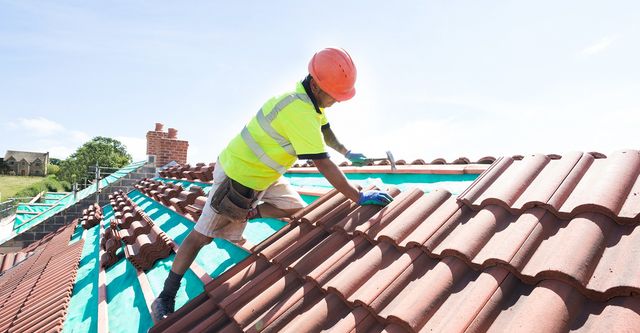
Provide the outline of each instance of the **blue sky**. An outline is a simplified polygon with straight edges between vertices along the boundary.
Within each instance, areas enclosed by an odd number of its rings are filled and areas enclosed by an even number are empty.
[[[327,109],[328,118],[341,141],[348,147],[376,158],[391,150],[398,159],[496,156],[535,153],[561,153],[574,150],[609,152],[638,147],[640,120],[640,1],[318,1],[313,3],[300,1],[101,1],[0,1],[0,150],[50,151],[53,157],[64,158],[92,136],[107,136],[123,140],[136,160],[145,158],[145,134],[158,122],[177,129],[179,138],[190,141],[189,162],[211,161],[269,97],[285,92],[306,75],[307,62],[315,51],[327,46],[340,46],[350,51],[358,69],[357,93],[354,99]]]

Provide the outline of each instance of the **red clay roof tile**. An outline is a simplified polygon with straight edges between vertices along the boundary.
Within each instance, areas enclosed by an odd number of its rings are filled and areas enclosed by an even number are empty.
[[[564,155],[562,159],[552,160],[543,155],[531,155],[521,161],[515,161],[510,158],[500,158],[464,192],[458,197],[461,201],[475,209],[479,209],[490,204],[502,205],[515,214],[534,206],[542,206],[561,218],[569,218],[584,212],[598,212],[608,216],[618,223],[640,223],[640,151],[620,151],[607,158],[595,159],[591,154],[575,153]]]
[[[77,220],[69,225],[61,228],[43,241],[38,242],[38,245],[28,247],[35,252],[20,265],[0,276],[0,331],[15,332],[29,332],[60,331],[64,322],[67,306],[71,296],[81,252],[84,242],[80,240],[71,245],[67,245],[72,233],[77,225]]]
[[[632,218],[639,208],[633,196],[639,172],[635,157],[627,152],[596,159],[591,154],[573,153],[556,160],[555,156],[533,155],[519,161],[512,158],[500,158],[458,199],[443,189],[425,194],[418,190],[402,192],[392,189],[395,201],[385,208],[355,206],[339,193],[331,191],[297,214],[294,221],[254,248],[254,254],[205,286],[206,292],[154,327],[150,331],[287,331],[291,332],[327,330],[345,332],[364,330],[373,332],[438,331],[567,331],[635,330],[640,324],[640,267],[629,254],[640,252],[639,228]],[[615,177],[605,177],[609,169],[619,174],[618,191],[612,196],[615,186],[597,183],[597,178],[612,182]],[[562,209],[568,200],[558,200],[558,193],[565,193],[581,211]]]
[[[124,250],[126,258],[129,259],[136,268],[142,271],[150,269],[157,260],[168,257],[173,250],[171,241],[161,229],[132,201],[122,191],[113,193],[111,202],[115,212],[114,215],[115,219],[110,230],[117,233],[117,236],[109,237],[109,232],[105,232],[104,238],[111,238],[103,242],[106,244],[106,251],[101,260],[104,267],[108,267],[117,261],[116,250],[124,243]],[[142,181],[139,184],[145,184],[143,188],[148,189],[151,184],[161,186],[163,185]],[[119,228],[118,232],[113,228]]]

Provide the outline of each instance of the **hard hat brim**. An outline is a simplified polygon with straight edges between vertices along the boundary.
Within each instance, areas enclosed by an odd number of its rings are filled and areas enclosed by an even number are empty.
[[[337,101],[340,102],[346,101],[354,97],[356,91],[355,87],[352,87],[349,91],[342,93],[327,93],[333,98]]]

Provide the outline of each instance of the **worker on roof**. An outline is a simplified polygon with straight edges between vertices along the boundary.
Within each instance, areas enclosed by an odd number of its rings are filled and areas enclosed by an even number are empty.
[[[175,298],[183,275],[192,263],[201,248],[211,242],[214,237],[221,237],[240,245],[246,241],[241,237],[248,218],[269,217],[278,218],[289,217],[306,205],[301,197],[281,176],[299,159],[310,159],[331,184],[347,198],[361,205],[374,205],[385,206],[393,200],[387,192],[377,190],[361,191],[350,183],[328,155],[325,144],[342,154],[353,163],[362,163],[368,159],[362,154],[349,151],[340,143],[331,129],[323,110],[335,103],[351,99],[355,94],[356,68],[350,56],[345,50],[337,48],[327,48],[315,53],[308,66],[309,75],[291,91],[267,101],[253,118],[220,154],[213,172],[214,183],[209,194],[201,216],[179,249],[160,295],[152,304],[153,317],[156,322],[174,311]]]

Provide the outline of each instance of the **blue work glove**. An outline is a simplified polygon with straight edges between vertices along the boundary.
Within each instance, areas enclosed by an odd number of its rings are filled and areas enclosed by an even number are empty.
[[[350,150],[345,154],[345,156],[352,164],[357,165],[362,165],[367,162],[367,159],[364,154],[359,153],[355,153]]]
[[[385,206],[394,200],[388,193],[384,191],[374,190],[370,190],[368,191],[360,192],[358,203],[360,205],[372,205]]]

